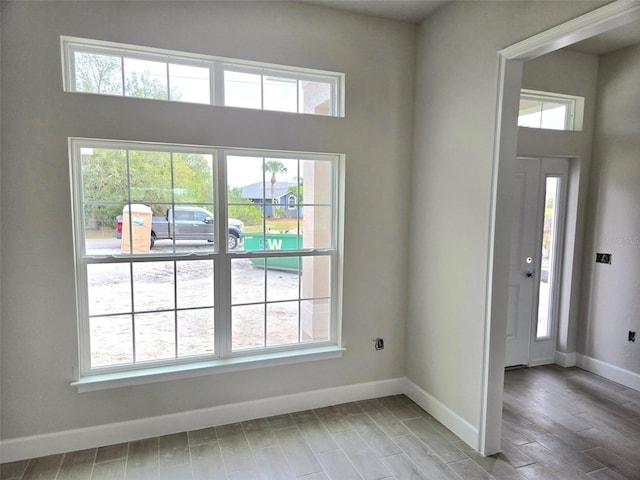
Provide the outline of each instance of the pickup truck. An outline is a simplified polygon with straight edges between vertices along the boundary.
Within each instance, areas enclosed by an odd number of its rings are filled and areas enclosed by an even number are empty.
[[[215,233],[213,213],[203,208],[188,206],[177,206],[173,208],[168,208],[165,216],[152,218],[152,225],[150,243],[150,248],[154,247],[155,241],[164,239],[187,240],[207,240],[213,242]],[[242,221],[236,219],[228,218],[228,250],[236,249],[239,244],[244,226]],[[115,237],[120,239],[122,235],[122,214],[116,217],[117,223]]]

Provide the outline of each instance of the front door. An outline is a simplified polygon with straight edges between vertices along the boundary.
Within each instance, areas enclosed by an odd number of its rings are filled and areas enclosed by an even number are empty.
[[[565,191],[568,163],[566,159],[517,158],[512,186],[513,218],[508,294],[507,339],[505,365],[510,366],[551,363],[555,352],[555,331],[560,273],[560,263],[564,215]]]

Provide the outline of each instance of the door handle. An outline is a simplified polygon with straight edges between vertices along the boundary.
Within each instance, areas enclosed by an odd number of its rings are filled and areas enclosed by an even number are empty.
[[[526,275],[527,279],[528,278],[534,277],[533,276],[535,272],[533,271],[527,271],[525,275]]]

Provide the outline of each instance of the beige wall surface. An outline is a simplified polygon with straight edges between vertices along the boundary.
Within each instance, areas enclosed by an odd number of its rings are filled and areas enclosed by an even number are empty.
[[[1,361],[2,439],[7,439],[187,411],[246,400],[405,376],[473,428],[480,428],[489,267],[498,51],[608,2],[450,2],[419,26],[334,11],[300,3],[244,2],[159,2],[149,9],[150,2],[2,2],[1,63],[2,126]],[[67,137],[72,136],[346,153],[343,343],[349,350],[341,359],[80,394],[68,385],[78,364]],[[60,34],[346,72],[346,118],[340,119],[66,93],[62,92],[59,40]],[[634,190],[626,183],[639,172],[628,158],[614,162],[632,142],[625,126],[615,120],[609,136],[608,117],[597,152],[611,161],[594,160],[592,189],[600,192],[586,210],[607,209],[608,215],[591,224],[594,244],[585,246],[586,257],[605,239],[638,237],[637,225],[620,210],[633,212]],[[614,358],[612,351],[619,340],[617,331],[614,343],[595,345],[592,334],[580,338],[579,350],[637,370],[637,357]],[[588,330],[605,329],[605,294],[590,305]],[[637,271],[626,271],[617,282],[620,291],[639,282]],[[637,252],[637,245],[614,244],[614,259]],[[611,81],[634,93],[629,75],[612,76]],[[370,338],[385,337],[385,351],[374,352]],[[595,271],[591,282],[610,281]],[[613,95],[605,104],[615,106],[621,101]]]
[[[628,330],[640,332],[640,232],[640,45],[614,52],[600,57],[592,171],[586,230],[584,264],[585,279],[583,283],[578,348],[578,352],[595,359],[640,375],[640,338],[633,343],[627,341]],[[596,252],[612,254],[612,265],[595,264]]]
[[[8,439],[193,410],[254,399],[400,377],[405,374],[405,329],[407,286],[407,251],[410,162],[411,157],[416,26],[406,23],[348,14],[299,3],[248,2],[46,2],[2,2],[2,25],[2,309],[2,439]],[[78,362],[67,138],[72,136],[145,141],[344,153],[346,158],[343,343],[348,350],[342,359],[308,363],[80,394],[70,385]],[[184,51],[344,72],[346,76],[346,118],[333,118],[69,93],[62,91],[60,34]],[[385,337],[385,351],[375,352],[371,338]]]
[[[599,7],[604,2],[451,2],[420,25],[418,39],[414,157],[412,173],[411,252],[416,252],[410,263],[409,282],[409,314],[407,328],[407,376],[440,403],[445,405],[473,428],[480,428],[482,419],[483,370],[488,308],[491,214],[498,64],[498,51],[544,30]]]

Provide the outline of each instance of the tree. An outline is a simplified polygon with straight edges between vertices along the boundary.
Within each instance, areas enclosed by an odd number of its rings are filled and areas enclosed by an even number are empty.
[[[288,191],[288,192],[293,193],[296,197],[297,203],[302,205],[303,201],[303,197],[304,187],[302,184],[297,184],[299,185],[289,186]]]
[[[273,218],[277,218],[277,214],[275,206],[275,188],[277,180],[276,178],[276,174],[281,173],[286,173],[287,169],[281,161],[275,160],[269,160],[264,163],[264,171],[271,173],[271,194],[272,216]]]
[[[147,67],[137,71],[134,65],[128,66],[128,59],[118,56],[77,52],[74,58],[75,64],[75,74],[76,90],[84,92],[131,96],[141,98],[168,99],[167,86],[157,78],[153,77]],[[179,100],[182,96],[179,89],[171,88],[171,100]],[[125,88],[123,92],[123,64],[124,68]]]
[[[75,74],[76,87],[77,91],[108,94],[122,94],[121,58],[116,56],[92,54],[83,52],[79,52],[74,56],[76,76]]]
[[[133,72],[126,74],[126,95],[129,96],[141,98],[149,98],[161,100],[167,100],[167,87],[160,82],[157,78],[152,78],[150,72],[145,69],[142,73]],[[180,98],[176,98],[176,92],[172,91],[172,100],[177,100]]]
[[[241,220],[247,225],[262,225],[262,212],[260,207],[254,205],[252,201],[241,196],[242,189],[239,187],[230,187],[227,194],[228,202],[228,214],[230,218],[235,218]]]
[[[115,221],[115,216],[122,213],[122,205],[106,203],[115,200],[125,200],[128,196],[127,170],[125,152],[121,150],[111,150],[95,149],[90,153],[82,153],[81,159],[82,179],[82,195],[84,204],[86,229],[97,229],[109,226],[113,228]]]
[[[175,201],[210,208],[214,200],[211,158],[207,155],[188,153],[175,153],[133,150],[122,150],[97,148],[83,153],[81,158],[83,198],[87,228],[113,228],[115,224],[115,217],[121,214],[124,206],[128,203],[144,203],[151,207],[154,215],[164,216],[168,205]]]

